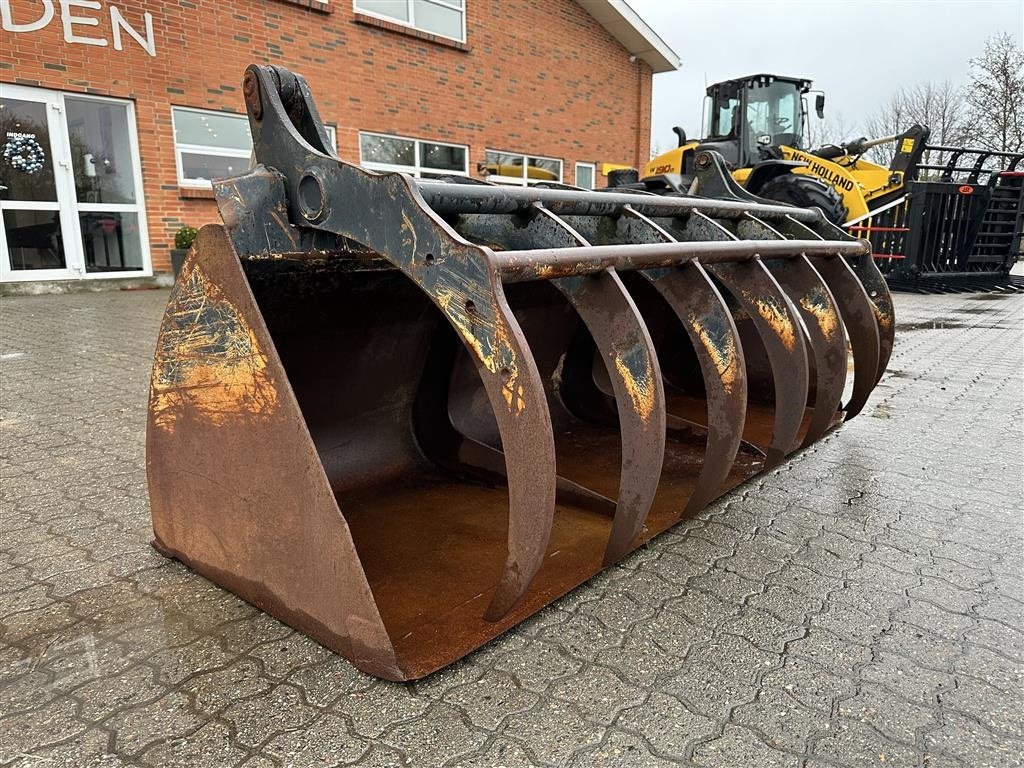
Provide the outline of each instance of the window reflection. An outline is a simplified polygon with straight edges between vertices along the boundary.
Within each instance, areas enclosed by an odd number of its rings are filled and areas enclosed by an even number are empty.
[[[123,105],[68,97],[65,101],[77,200],[82,203],[135,203],[134,180],[126,107]]]
[[[4,228],[6,234],[11,270],[61,269],[66,266],[64,247],[61,234],[60,215],[58,210],[4,210],[3,214]]]
[[[47,125],[46,108],[43,103],[4,98],[0,102],[0,199],[24,201],[57,201],[53,163],[50,154],[50,139]]]
[[[141,270],[143,266],[141,244],[137,214],[117,212],[81,212],[79,216],[87,272]]]

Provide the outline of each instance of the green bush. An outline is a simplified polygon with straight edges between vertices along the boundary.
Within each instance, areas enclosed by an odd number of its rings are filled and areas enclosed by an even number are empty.
[[[176,231],[174,238],[174,244],[176,249],[186,250],[190,248],[197,235],[197,229],[189,226],[185,226]]]

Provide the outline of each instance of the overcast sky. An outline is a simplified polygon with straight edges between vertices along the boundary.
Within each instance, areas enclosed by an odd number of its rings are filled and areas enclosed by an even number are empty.
[[[968,59],[980,53],[987,37],[1000,30],[1024,40],[1024,0],[933,0],[809,2],[761,2],[741,0],[627,0],[683,61],[680,71],[655,75],[652,122],[652,145],[664,151],[676,145],[672,125],[682,125],[691,138],[699,135],[705,84],[742,75],[765,72],[807,77],[827,93],[826,115],[840,113],[851,131],[901,86],[929,80],[967,82]]]

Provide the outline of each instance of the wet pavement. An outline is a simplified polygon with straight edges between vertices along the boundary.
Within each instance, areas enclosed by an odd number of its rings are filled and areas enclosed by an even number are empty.
[[[862,416],[768,475],[752,481],[460,663],[416,684],[391,684],[359,674],[345,661],[151,550],[144,458],[145,398],[154,339],[166,291],[3,298],[0,315],[0,766],[507,766],[910,766],[980,768],[1024,765],[1024,591],[1022,501],[1024,490],[1024,296],[897,296],[898,336],[891,366]]]

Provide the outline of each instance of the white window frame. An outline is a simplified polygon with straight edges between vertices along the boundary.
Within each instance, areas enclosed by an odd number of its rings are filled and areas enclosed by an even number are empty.
[[[490,152],[522,158],[522,176],[518,179],[514,177],[495,174],[488,174],[485,179],[489,182],[521,186],[527,186],[542,183],[563,183],[565,167],[565,162],[560,158],[488,148],[485,151],[485,160],[484,164],[486,167],[486,153]],[[553,182],[541,179],[529,179],[528,174],[528,166],[527,162],[528,158],[556,162],[560,165],[558,179]]]
[[[253,154],[251,146],[248,150],[226,148],[199,144],[181,143],[177,141],[176,112],[189,112],[199,114],[236,117],[248,121],[247,115],[242,113],[191,107],[179,105],[171,105],[172,131],[174,138],[175,161],[178,186],[182,188],[197,189],[212,189],[212,180],[189,179],[184,176],[182,158],[182,153],[194,153],[244,159],[249,160]],[[337,146],[336,129],[331,125],[325,125],[329,138],[335,151]]]
[[[589,189],[593,189],[596,187],[597,177],[597,168],[595,163],[583,162],[576,162],[574,166],[574,182],[576,186],[579,186],[579,168],[587,168],[591,171],[592,185]]]
[[[379,19],[428,34],[447,39],[453,40],[465,44],[467,35],[466,14],[467,10],[465,4],[469,0],[464,0],[462,7],[455,5],[449,0],[425,0],[425,1],[460,13],[462,22],[461,36],[456,38],[419,27],[415,22],[415,5],[412,0],[405,0],[409,18],[407,21],[368,10],[359,7],[359,0],[353,0],[354,13]]]
[[[406,173],[418,178],[422,177],[423,173],[443,175],[469,176],[469,146],[456,143],[417,138],[406,136],[370,131],[359,131],[360,166],[369,170]],[[372,161],[364,161],[362,154],[362,139],[365,136],[412,142],[414,147],[414,165],[410,166],[398,164],[383,163]],[[464,151],[465,162],[463,171],[440,169],[423,166],[421,159],[421,144],[430,144],[461,149]]]

